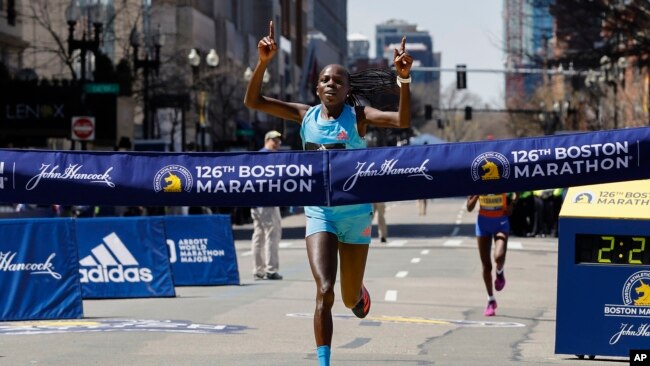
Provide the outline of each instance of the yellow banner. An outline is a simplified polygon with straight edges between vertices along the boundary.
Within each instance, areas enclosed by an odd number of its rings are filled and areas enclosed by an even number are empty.
[[[618,218],[625,219],[650,219],[650,180],[638,180],[632,181],[574,187],[569,188],[564,201],[560,215],[564,217]]]

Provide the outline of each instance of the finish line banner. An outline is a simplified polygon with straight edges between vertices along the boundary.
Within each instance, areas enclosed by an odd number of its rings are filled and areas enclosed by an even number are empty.
[[[10,203],[115,205],[270,206],[336,205],[357,203],[460,196],[472,194],[519,191],[573,186],[650,178],[650,127],[507,140],[351,150],[229,153],[135,153],[11,150],[0,150],[0,202]]]

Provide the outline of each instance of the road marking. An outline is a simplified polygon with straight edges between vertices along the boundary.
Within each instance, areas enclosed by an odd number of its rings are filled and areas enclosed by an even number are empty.
[[[385,296],[384,300],[387,301],[393,302],[397,301],[397,291],[395,290],[387,290],[385,294]]]
[[[75,333],[90,332],[132,332],[136,331],[143,332],[160,332],[167,333],[176,332],[180,333],[211,334],[211,333],[226,334],[239,333],[244,332],[250,328],[238,325],[216,324],[194,323],[189,321],[177,320],[122,319],[112,319],[99,319],[91,321],[75,320],[33,321],[4,323],[0,325],[0,335],[22,335],[45,334]]]
[[[279,248],[287,248],[292,246],[294,244],[290,242],[280,242],[279,244]]]
[[[408,275],[408,271],[400,271],[394,276],[397,278],[404,278]]]
[[[451,326],[475,328],[511,328],[526,327],[525,324],[513,322],[476,321],[464,320],[455,320],[428,318],[379,315],[381,316],[367,316],[362,322],[369,321],[394,323],[411,324],[440,325],[445,326]],[[332,314],[333,318],[358,321],[359,319],[352,314]],[[306,318],[313,318],[313,313],[290,313],[285,315],[289,317]]]
[[[389,246],[393,246],[400,247],[405,245],[408,241],[406,240],[393,240],[395,241],[391,241],[386,245]]]
[[[443,243],[443,246],[448,247],[458,247],[461,245],[462,241],[462,240],[455,239],[451,239],[446,241]]]
[[[508,242],[507,246],[509,250],[510,249],[517,250],[523,249],[523,246],[521,242],[514,241],[512,242]]]
[[[419,253],[422,255],[428,255],[430,251],[427,249],[425,250],[423,250]]]
[[[245,252],[244,252],[240,255],[243,256],[247,256],[252,255],[252,251],[247,251]]]
[[[411,259],[411,263],[419,263],[421,259],[416,257],[417,258],[413,258]]]
[[[370,342],[371,338],[355,338],[353,341],[346,344],[342,346],[337,347],[339,348],[343,348],[350,349],[358,348]]]

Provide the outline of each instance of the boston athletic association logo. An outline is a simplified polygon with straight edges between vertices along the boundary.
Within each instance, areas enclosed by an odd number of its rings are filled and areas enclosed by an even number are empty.
[[[156,193],[162,191],[166,193],[187,191],[185,192],[191,192],[193,184],[193,179],[189,170],[182,166],[178,165],[168,165],[159,170],[154,177],[154,189]]]
[[[593,200],[594,196],[594,193],[589,191],[581,191],[576,194],[573,198],[572,202],[574,203],[581,204],[591,204]]]
[[[476,157],[472,162],[471,169],[472,178],[475,182],[479,180],[486,181],[492,181],[502,179],[508,179],[510,175],[510,166],[506,157],[498,152],[486,152]]]

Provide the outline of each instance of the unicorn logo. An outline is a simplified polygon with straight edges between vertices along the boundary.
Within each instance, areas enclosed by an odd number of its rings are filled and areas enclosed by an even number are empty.
[[[182,166],[178,165],[168,165],[159,170],[155,175],[153,183],[155,192],[171,193],[185,191],[190,193],[193,185],[193,178],[189,170]]]
[[[163,191],[166,192],[180,192],[182,191],[182,187],[181,180],[178,176],[173,174],[170,171],[168,176],[164,178],[165,183],[167,183],[167,185],[163,187]]]
[[[481,176],[482,181],[483,180],[493,180],[498,179],[500,178],[498,168],[496,164],[492,162],[485,159],[485,164],[481,166],[482,170],[486,173]]]
[[[508,179],[510,175],[510,164],[507,158],[503,154],[496,152],[486,152],[476,157],[471,164],[471,174],[473,181],[495,181],[501,179]]]
[[[638,299],[634,300],[634,305],[639,306],[650,306],[650,285],[646,284],[641,280],[639,281],[640,285],[640,286],[634,289],[637,295],[641,294]]]

